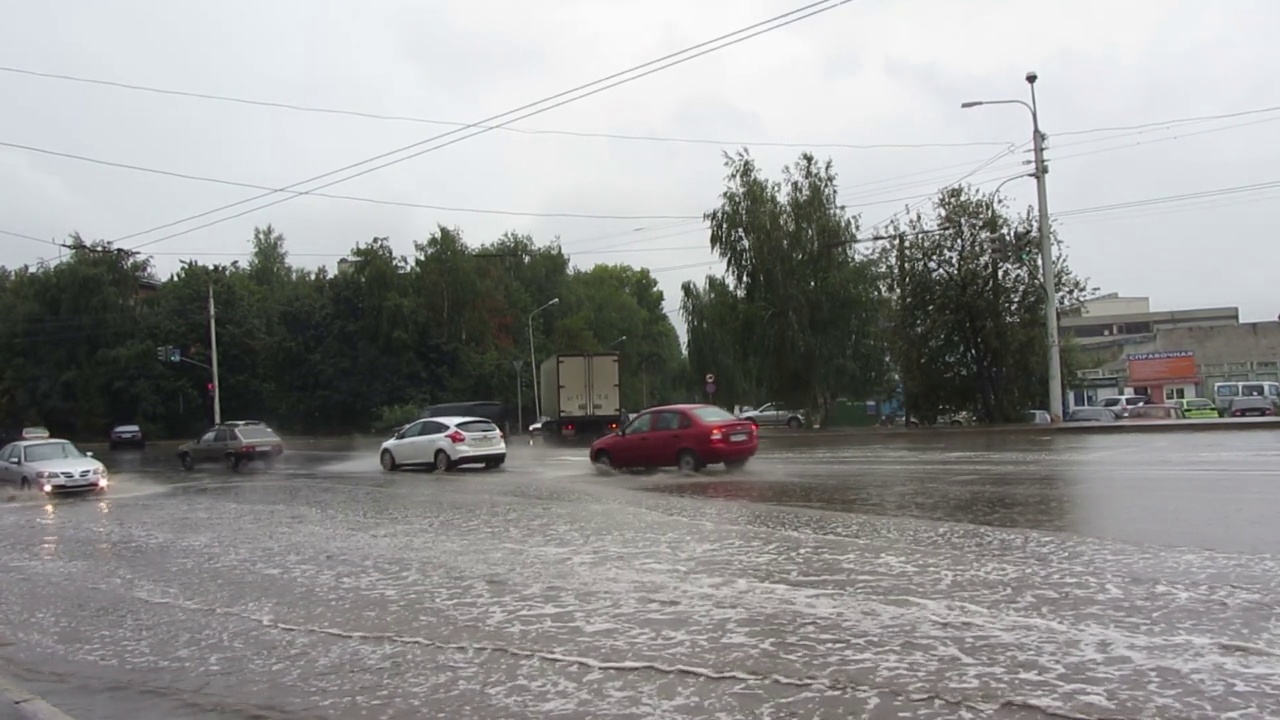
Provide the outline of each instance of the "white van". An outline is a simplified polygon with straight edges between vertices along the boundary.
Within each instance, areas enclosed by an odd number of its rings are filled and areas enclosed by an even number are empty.
[[[1229,410],[1232,400],[1239,397],[1266,397],[1277,411],[1280,411],[1280,382],[1268,381],[1254,381],[1250,382],[1220,382],[1214,384],[1214,402],[1221,416],[1225,416]]]

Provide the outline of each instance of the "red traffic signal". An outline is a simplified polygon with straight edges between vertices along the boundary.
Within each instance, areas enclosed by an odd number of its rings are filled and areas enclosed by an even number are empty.
[[[215,391],[215,387],[214,383],[210,382],[206,384],[208,392],[212,397]]]

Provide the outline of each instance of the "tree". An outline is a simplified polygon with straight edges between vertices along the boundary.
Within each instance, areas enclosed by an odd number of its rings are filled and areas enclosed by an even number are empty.
[[[624,334],[622,396],[634,408],[671,395],[672,377],[684,382],[683,359],[656,282],[647,271],[618,265],[577,270],[557,245],[539,246],[528,236],[509,233],[478,249],[465,243],[459,229],[440,226],[415,245],[412,257],[397,256],[388,237],[357,244],[336,274],[291,267],[285,235],[268,226],[253,231],[247,261],[214,266],[191,262],[158,284],[146,259],[71,236],[72,256],[52,266],[0,271],[0,422],[6,425],[41,423],[65,437],[101,438],[113,423],[140,422],[150,437],[192,436],[208,425],[213,414],[206,365],[211,363],[208,299],[211,288],[216,300],[221,399],[225,417],[264,418],[284,430],[311,433],[363,432],[400,423],[428,403],[493,399],[514,407],[517,395],[512,360],[528,361],[527,314],[554,296],[565,299],[560,307],[538,315],[533,326],[542,359],[558,352],[597,351]],[[173,346],[194,363],[164,363],[155,356],[160,346]],[[534,402],[528,383],[519,391],[530,418]]]
[[[903,385],[908,412],[928,423],[943,414],[968,410],[986,422],[1016,422],[1027,409],[1047,407],[1047,350],[1044,318],[1045,298],[1041,278],[1036,219],[1030,208],[1020,216],[1011,215],[1001,197],[982,194],[970,187],[955,187],[938,194],[929,217],[920,212],[888,233],[895,237],[881,257],[892,303],[890,354]],[[1054,238],[1058,306],[1082,299],[1087,285],[1070,271],[1061,243]]]
[[[732,347],[737,351],[727,356],[737,365],[726,376],[735,395],[741,391],[763,392],[771,400],[782,400],[801,407],[824,407],[840,396],[867,397],[882,385],[887,366],[878,312],[880,291],[874,262],[856,251],[857,219],[848,215],[837,199],[838,181],[830,160],[822,164],[808,152],[783,170],[782,182],[767,180],[746,150],[725,157],[726,185],[719,206],[705,214],[711,228],[711,248],[727,264],[724,280],[708,280],[702,289],[687,284],[684,294],[685,317],[688,324],[691,361],[708,362],[707,355]]]

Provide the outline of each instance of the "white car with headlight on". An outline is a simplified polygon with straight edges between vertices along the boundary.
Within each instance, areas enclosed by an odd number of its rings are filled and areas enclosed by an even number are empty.
[[[108,472],[104,465],[93,457],[92,453],[81,452],[71,441],[59,439],[43,439],[13,442],[0,450],[0,477],[7,481],[38,489],[48,494],[105,490],[108,484]]]
[[[491,420],[477,417],[456,416],[423,418],[405,426],[390,439],[384,442],[380,449],[380,462],[384,470],[393,471],[403,467],[423,467],[434,470],[449,471],[463,465],[473,464],[495,469],[504,464],[506,457],[505,436]]]

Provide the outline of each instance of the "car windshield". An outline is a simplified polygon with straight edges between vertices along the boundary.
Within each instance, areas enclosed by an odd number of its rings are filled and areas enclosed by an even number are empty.
[[[140,427],[136,425],[121,425],[116,428],[117,431],[124,432],[136,432],[140,430]]]
[[[71,442],[52,442],[26,446],[25,457],[27,463],[35,463],[54,460],[85,458],[85,456]]]
[[[700,419],[704,421],[712,422],[738,419],[732,414],[721,408],[713,406],[704,406],[693,409],[692,413]]]
[[[269,428],[253,426],[255,427],[243,427],[238,429],[238,433],[242,439],[247,441],[266,440],[279,440],[278,436]]]
[[[497,426],[486,420],[472,420],[458,423],[456,427],[465,433],[486,433],[499,431]]]
[[[35,435],[48,435],[48,430],[41,426],[32,426],[24,428],[23,432],[26,434]]]
[[[1190,409],[1213,408],[1214,406],[1212,402],[1206,399],[1194,399],[1186,402],[1186,407]]]

